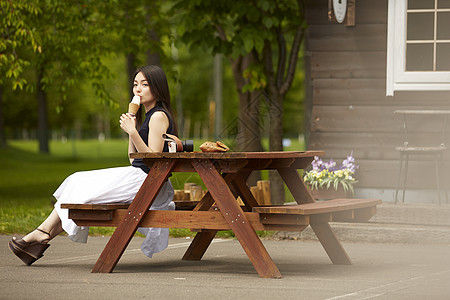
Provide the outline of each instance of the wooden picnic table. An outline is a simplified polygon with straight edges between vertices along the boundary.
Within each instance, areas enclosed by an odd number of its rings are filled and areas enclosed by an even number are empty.
[[[366,199],[340,199],[324,202],[316,202],[296,169],[306,169],[316,156],[324,155],[323,151],[286,151],[284,152],[238,152],[216,153],[188,152],[178,153],[134,153],[131,158],[142,158],[150,168],[150,172],[131,204],[91,205],[63,204],[62,207],[69,208],[69,215],[79,226],[118,226],[91,272],[112,272],[138,227],[191,228],[198,232],[183,257],[186,260],[200,260],[212,241],[217,231],[231,229],[252,263],[260,277],[281,278],[281,274],[254,230],[277,230],[300,231],[310,225],[334,264],[351,264],[350,259],[329,225],[330,221],[366,221],[375,214],[375,209],[380,200]],[[192,211],[158,211],[149,209],[161,188],[172,172],[197,172],[203,181],[208,191]],[[246,181],[253,170],[277,170],[295,199],[297,205],[267,206],[260,206],[248,188]],[[245,206],[241,207],[236,200],[239,195]]]

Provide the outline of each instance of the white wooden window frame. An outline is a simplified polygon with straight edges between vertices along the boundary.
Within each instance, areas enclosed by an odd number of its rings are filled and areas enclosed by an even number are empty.
[[[450,72],[438,71],[423,72],[419,71],[405,71],[406,67],[406,28],[407,0],[389,0],[388,7],[387,58],[386,83],[386,96],[393,96],[395,91],[437,91],[450,90]]]

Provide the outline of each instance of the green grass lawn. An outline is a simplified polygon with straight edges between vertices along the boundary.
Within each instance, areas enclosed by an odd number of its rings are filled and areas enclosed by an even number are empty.
[[[88,170],[121,166],[125,166],[129,164],[127,156],[127,140],[108,140],[102,143],[95,140],[82,140],[74,143],[70,142],[65,143],[54,141],[50,144],[51,155],[41,154],[37,152],[38,146],[36,141],[9,141],[8,148],[0,150],[0,234],[24,234],[36,228],[46,217],[52,211],[54,198],[52,194],[67,176],[77,171]],[[198,184],[203,184],[197,173],[174,173],[171,179],[174,189],[182,189],[185,182],[194,182]],[[113,233],[113,228],[92,227],[89,232],[94,235],[108,235]],[[171,236],[194,236],[195,234],[186,229],[171,229]],[[285,150],[303,150],[303,144],[293,140],[292,145]],[[222,237],[232,236],[232,232],[220,232]],[[292,201],[291,195],[287,192],[287,201]],[[267,178],[267,174],[263,173],[263,179]],[[195,142],[196,148],[201,143]]]

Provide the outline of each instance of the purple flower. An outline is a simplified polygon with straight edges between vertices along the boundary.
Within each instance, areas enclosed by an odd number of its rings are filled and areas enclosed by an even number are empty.
[[[322,170],[322,166],[323,162],[318,156],[315,156],[313,162],[311,163],[314,171],[318,171]]]
[[[351,156],[347,156],[347,158],[343,161],[341,169],[347,169],[352,172],[355,172],[356,170],[359,166],[358,166],[354,164],[355,160],[353,156],[353,152],[349,155]]]
[[[336,163],[333,159],[329,159],[331,160],[325,162],[320,159],[320,157],[316,156],[314,158],[313,162],[311,163],[313,170],[319,172],[325,170],[327,170],[331,172],[334,172],[338,170],[347,170],[353,173],[354,173],[359,166],[354,164],[355,160],[353,156],[353,152],[351,152],[351,154],[341,163],[343,164],[338,167]]]
[[[333,159],[328,160],[330,161],[324,163],[323,166],[324,164],[324,169],[326,169],[330,171],[334,171],[336,166],[336,162],[333,161]]]

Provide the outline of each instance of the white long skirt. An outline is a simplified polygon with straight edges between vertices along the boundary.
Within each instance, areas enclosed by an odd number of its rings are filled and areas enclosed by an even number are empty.
[[[61,209],[61,203],[72,204],[85,204],[130,203],[134,198],[145,179],[147,174],[139,168],[131,166],[126,167],[121,167],[88,171],[77,172],[66,178],[53,195],[57,200],[55,208],[62,222],[62,227],[73,241],[85,243],[87,242],[89,227],[81,227],[76,225],[72,220],[68,218],[68,209]],[[139,228],[138,231],[146,236],[144,241],[141,246],[141,250],[146,256],[151,257],[155,253],[162,251],[168,246],[169,228]],[[150,209],[159,210],[175,210],[175,205],[173,201],[174,191],[169,179],[163,186],[157,197],[153,203]]]

